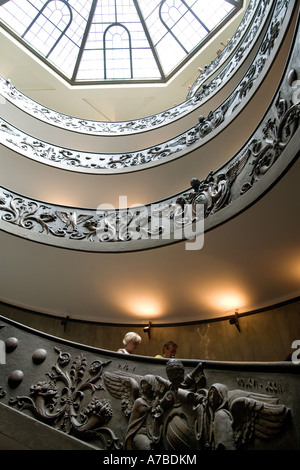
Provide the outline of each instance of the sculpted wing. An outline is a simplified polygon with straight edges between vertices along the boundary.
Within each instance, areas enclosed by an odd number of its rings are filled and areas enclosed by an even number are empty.
[[[229,408],[233,418],[233,424],[232,424],[236,442],[240,445],[246,444],[250,439],[254,437],[265,440],[274,438],[281,430],[290,411],[285,405],[279,404],[279,400],[275,397],[237,390],[230,393]]]
[[[108,391],[113,397],[118,399],[122,401],[122,412],[128,417],[131,412],[134,401],[139,397],[139,385],[141,377],[137,375],[131,375],[119,372],[105,372],[103,375],[104,382]]]

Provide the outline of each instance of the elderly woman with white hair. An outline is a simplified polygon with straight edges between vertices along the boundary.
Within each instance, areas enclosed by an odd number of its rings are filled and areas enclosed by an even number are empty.
[[[134,332],[129,332],[124,336],[123,340],[124,348],[120,348],[117,352],[127,354],[133,354],[134,352],[142,341],[141,337],[136,333]]]

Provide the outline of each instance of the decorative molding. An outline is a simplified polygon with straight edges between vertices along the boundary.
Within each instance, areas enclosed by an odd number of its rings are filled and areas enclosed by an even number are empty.
[[[254,3],[250,2],[243,18],[236,32],[220,53],[215,58],[210,64],[205,66],[191,87],[187,95],[187,100],[194,96],[201,101],[208,97],[222,84],[224,85],[231,75],[234,70],[234,74],[238,67],[242,64],[255,43],[258,35],[265,23],[272,4],[269,0]],[[208,78],[218,70],[222,65],[223,67],[218,75],[207,84]]]
[[[202,145],[231,121],[241,109],[245,106],[269,68],[274,56],[280,45],[290,20],[295,3],[294,0],[277,0],[273,16],[260,47],[253,62],[244,77],[236,88],[230,95],[215,111],[211,111],[207,116],[200,116],[198,123],[188,130],[166,142],[140,151],[118,154],[108,154],[81,152],[59,147],[40,140],[20,131],[3,120],[0,120],[0,143],[9,148],[29,158],[57,167],[74,171],[93,173],[114,173],[139,170],[145,167],[161,164],[184,155]]]
[[[52,367],[53,373],[47,373],[48,379],[32,384],[29,396],[23,396],[11,397],[9,402],[11,406],[17,405],[19,409],[30,411],[36,419],[53,427],[83,440],[97,439],[102,442],[104,449],[120,450],[121,446],[114,432],[107,426],[113,414],[113,410],[109,401],[95,396],[95,392],[105,390],[99,382],[102,378],[103,371],[111,361],[94,360],[88,367],[86,358],[81,352],[70,365],[71,355],[67,352],[62,352],[59,348],[54,347],[58,357],[56,362]],[[87,391],[91,392],[92,397],[83,407],[81,404]]]
[[[284,405],[280,404],[278,399],[271,396],[245,391],[241,389],[231,390],[223,383],[214,383],[208,386],[201,361],[190,374],[186,374],[182,362],[176,359],[170,359],[166,365],[166,371],[167,379],[149,374],[142,376],[117,372],[104,372],[104,381],[107,389],[114,397],[120,400],[122,413],[129,417],[124,446],[125,450],[164,450],[182,452],[188,452],[194,450],[238,450],[247,448],[250,442],[255,438],[271,440],[283,430],[285,422],[290,418],[291,410]]]
[[[300,109],[299,99],[295,104],[295,90],[293,85],[300,74],[299,63],[299,34],[290,65],[296,64],[299,68],[288,68],[274,102],[250,140],[239,153],[218,171],[210,173],[204,180],[192,179],[190,189],[168,199],[150,205],[117,210],[71,208],[33,200],[0,187],[0,229],[37,241],[77,249],[96,251],[119,251],[144,249],[171,243],[188,238],[187,233],[197,237],[198,232],[192,230],[204,220],[208,228],[212,216],[228,207],[234,207],[237,213],[255,200],[263,192],[280,177],[281,173],[295,158],[299,149],[293,146],[289,152],[289,146],[299,129]],[[265,177],[279,159],[282,163],[268,182]],[[249,199],[244,197],[251,192]],[[255,192],[249,191],[255,187]]]
[[[116,210],[93,209],[72,208],[35,200],[15,193],[5,188],[0,188],[0,229],[31,240],[72,249],[87,251],[123,252],[153,248],[203,235],[203,231],[210,229],[237,214],[253,203],[277,181],[285,170],[297,157],[299,150],[298,142],[300,109],[299,94],[295,85],[299,82],[300,72],[299,64],[300,48],[299,25],[297,25],[288,63],[277,92],[271,105],[253,135],[240,151],[219,170],[210,172],[204,180],[192,179],[191,188],[165,200],[144,206]],[[199,134],[205,135],[211,132],[222,120],[222,115],[211,113],[208,119],[199,120]],[[277,36],[280,22],[272,22],[272,28],[262,46],[265,51],[271,49]],[[249,89],[252,78],[257,70],[254,66],[249,75],[249,82],[240,84],[240,92],[230,104],[234,106],[245,89]]]
[[[138,243],[145,244],[144,248],[148,246],[156,246],[186,239],[186,235],[190,233],[196,221],[196,213],[188,211],[174,200],[166,206],[160,203],[149,205],[117,210],[93,209],[88,210],[54,205],[30,199],[7,190],[0,187],[0,226],[5,230],[33,240],[70,248],[92,251],[120,251],[143,248]],[[197,217],[201,217],[200,210]]]
[[[300,444],[298,433],[299,420],[297,388],[299,384],[299,375],[294,364],[220,363],[172,359],[168,360],[133,355],[129,357],[121,354],[80,345],[46,335],[6,319],[5,333],[18,339],[20,350],[7,351],[7,363],[0,380],[0,403],[28,416],[52,429],[91,444],[100,450],[141,450],[185,452],[201,450],[266,450],[279,445],[281,449],[298,449]]]
[[[22,110],[36,118],[55,126],[76,132],[85,133],[93,135],[125,135],[133,133],[144,132],[170,123],[180,118],[196,109],[204,101],[202,96],[200,101],[197,96],[192,96],[188,98],[181,104],[169,109],[155,115],[134,120],[122,122],[109,122],[93,121],[75,118],[55,111],[41,105],[28,97],[14,87],[9,81],[0,76],[0,94]],[[205,77],[206,78],[215,71],[240,43],[243,53],[237,54],[235,61],[235,66],[230,68],[220,81],[219,86],[224,84],[224,80],[228,80],[237,69],[243,62],[252,46],[255,39],[269,14],[271,1],[269,0],[251,0],[242,20],[236,32],[220,55],[206,68]],[[248,34],[245,40],[245,44],[242,42],[244,35],[252,21],[255,11],[256,17],[254,22],[253,31],[250,35],[252,41],[249,41]],[[216,86],[211,86],[211,94],[215,92]],[[207,91],[205,99],[210,99],[210,95]],[[202,79],[205,76],[201,74]]]

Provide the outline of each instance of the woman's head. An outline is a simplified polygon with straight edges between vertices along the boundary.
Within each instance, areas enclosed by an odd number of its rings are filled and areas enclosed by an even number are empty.
[[[141,337],[136,333],[134,332],[129,332],[124,336],[123,341],[123,343],[128,352],[133,353],[142,341]]]

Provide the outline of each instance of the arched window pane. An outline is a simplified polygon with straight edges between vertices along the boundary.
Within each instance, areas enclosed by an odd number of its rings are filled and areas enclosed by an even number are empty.
[[[44,55],[47,56],[60,38],[66,31],[71,21],[72,17],[70,8],[67,4],[60,0],[49,0],[40,11],[23,35],[23,38],[30,43],[35,44],[35,48]]]
[[[129,79],[133,77],[132,70],[131,47],[131,41],[129,32],[121,25],[112,25],[104,32],[104,60],[105,78],[110,79]]]
[[[243,4],[242,0],[72,0],[10,0],[0,7],[0,25],[17,35],[24,46],[28,46],[53,69],[72,83],[101,82],[108,80],[144,80],[165,81],[193,54],[197,51],[217,26],[223,25]],[[107,34],[104,48],[104,33],[111,29]],[[121,29],[113,30],[117,26]]]

